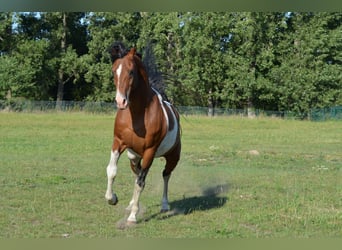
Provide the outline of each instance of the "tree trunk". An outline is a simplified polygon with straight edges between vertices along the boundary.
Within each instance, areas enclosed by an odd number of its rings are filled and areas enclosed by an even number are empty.
[[[61,110],[62,106],[63,99],[64,95],[64,83],[65,85],[64,78],[64,71],[62,68],[62,66],[61,65],[58,71],[58,87],[57,91],[56,108],[57,110]],[[67,30],[66,13],[62,13],[62,25],[61,44],[61,54],[65,54],[66,50],[66,34]]]
[[[214,98],[212,94],[212,89],[209,90],[208,105],[208,115],[209,117],[213,117],[215,113],[215,105]]]
[[[247,114],[248,118],[255,118],[256,116],[255,109],[252,101],[248,98],[247,110]]]

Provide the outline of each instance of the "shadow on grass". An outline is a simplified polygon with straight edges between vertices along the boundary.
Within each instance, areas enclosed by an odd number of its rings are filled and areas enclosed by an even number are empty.
[[[148,221],[155,218],[162,220],[178,215],[186,215],[190,214],[195,211],[206,211],[212,209],[221,207],[227,202],[227,198],[224,194],[228,193],[228,184],[220,185],[205,188],[202,192],[202,196],[183,197],[183,199],[177,200],[170,203],[170,211],[164,213],[162,212],[157,213],[153,214],[148,217],[143,219],[144,223]]]

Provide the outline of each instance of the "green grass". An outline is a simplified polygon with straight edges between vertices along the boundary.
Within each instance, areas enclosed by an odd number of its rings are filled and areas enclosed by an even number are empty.
[[[139,223],[134,227],[123,230],[117,228],[127,215],[124,210],[132,195],[134,178],[125,155],[120,159],[118,174],[114,186],[120,202],[115,207],[107,205],[104,196],[106,185],[106,168],[109,159],[113,130],[113,116],[76,113],[27,114],[22,113],[0,113],[0,238],[109,238],[113,237],[192,238],[265,238],[294,237],[298,238],[317,237],[342,237],[342,123],[337,121],[320,123],[264,118],[257,119],[227,118],[183,117],[182,122],[183,133],[182,138],[183,148],[181,160],[170,180],[169,198],[172,211],[166,214],[159,213],[162,190],[161,174],[164,160],[156,159],[148,176],[146,186],[141,198],[141,210],[138,217]],[[260,154],[255,156],[251,150],[256,150]]]

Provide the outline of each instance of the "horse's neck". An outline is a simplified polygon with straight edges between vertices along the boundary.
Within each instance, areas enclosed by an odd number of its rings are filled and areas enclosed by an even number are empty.
[[[153,94],[151,87],[146,85],[140,88],[133,90],[135,91],[131,93],[130,107],[130,110],[132,114],[139,114],[144,113],[146,108],[148,107],[152,100]]]

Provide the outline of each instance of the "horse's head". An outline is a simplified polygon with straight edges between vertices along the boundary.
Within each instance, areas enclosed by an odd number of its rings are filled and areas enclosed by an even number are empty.
[[[142,65],[140,60],[141,56],[136,53],[136,49],[134,47],[129,51],[124,52],[121,48],[122,47],[118,47],[113,49],[115,59],[113,63],[112,69],[114,77],[114,81],[116,88],[116,99],[117,105],[119,109],[125,109],[129,106],[130,96],[131,92],[135,90],[139,83],[139,79],[138,74],[140,73]],[[111,53],[112,57],[113,59],[113,53]]]

